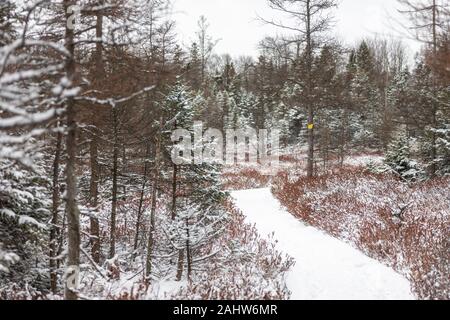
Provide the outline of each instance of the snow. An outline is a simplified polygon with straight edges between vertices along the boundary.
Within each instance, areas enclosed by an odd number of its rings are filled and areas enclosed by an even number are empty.
[[[5,208],[1,209],[0,210],[0,214],[3,214],[11,218],[15,218],[16,216],[16,215],[12,210]]]
[[[19,225],[26,224],[28,224],[36,226],[42,229],[46,229],[47,228],[45,224],[40,223],[35,219],[31,217],[24,215],[23,215],[19,217]]]
[[[292,293],[291,298],[295,300],[413,300],[409,281],[399,274],[381,263],[366,256],[358,250],[314,228],[307,226],[283,209],[278,201],[272,194],[269,188],[253,190],[237,191],[232,193],[235,203],[247,218],[247,222],[254,224],[262,236],[273,234],[277,242],[277,248],[293,257],[297,261],[287,277],[287,284]]]
[[[167,300],[169,299],[182,289],[183,287],[187,287],[188,285],[186,281],[180,281],[182,282],[177,281],[164,280],[156,282],[155,282],[152,287],[151,291],[147,298],[151,300],[151,299],[158,300]]]
[[[364,155],[360,156],[353,156],[345,159],[344,164],[352,166],[366,166],[370,164],[378,165],[383,164],[384,160],[384,156],[374,155]]]
[[[19,116],[1,119],[0,124],[0,129],[4,129],[13,128],[19,126],[25,126],[43,123],[48,121],[58,115],[58,110],[53,109],[49,109],[49,110],[33,114],[29,114],[25,116]]]

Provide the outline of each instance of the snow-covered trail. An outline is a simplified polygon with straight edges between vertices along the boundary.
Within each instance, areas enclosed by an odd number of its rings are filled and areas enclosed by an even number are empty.
[[[279,250],[288,254],[294,258],[296,263],[287,277],[287,284],[292,293],[292,299],[297,300],[403,300],[415,299],[410,290],[410,284],[405,278],[391,269],[365,255],[351,246],[328,235],[314,228],[307,226],[281,208],[279,201],[274,197],[269,189],[259,189],[255,190],[237,191],[232,193],[236,205],[246,215],[248,223],[255,224],[262,237],[274,232]]]

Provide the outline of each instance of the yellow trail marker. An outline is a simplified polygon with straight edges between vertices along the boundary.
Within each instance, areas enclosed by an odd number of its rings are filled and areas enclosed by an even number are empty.
[[[313,130],[314,128],[314,124],[308,124],[307,127],[309,130]]]

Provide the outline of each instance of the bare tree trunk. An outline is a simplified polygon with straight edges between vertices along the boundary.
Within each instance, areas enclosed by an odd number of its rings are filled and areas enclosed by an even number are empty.
[[[148,282],[152,271],[152,258],[154,247],[155,220],[157,201],[157,191],[159,187],[160,173],[161,152],[161,148],[163,124],[163,120],[161,117],[160,122],[160,127],[158,137],[156,153],[155,160],[154,177],[154,181],[152,191],[152,200],[150,218],[150,228],[148,238],[147,250],[146,271],[146,277]]]
[[[436,102],[433,102],[432,111],[432,129],[433,129],[431,133],[431,153],[430,158],[431,156],[430,174],[433,178],[434,177],[436,176],[437,168],[436,164],[437,152],[436,146],[437,140],[437,138],[435,130],[437,126],[437,111]]]
[[[70,300],[76,300],[78,297],[76,282],[73,287],[69,280],[76,278],[80,261],[80,236],[79,213],[77,202],[77,182],[75,169],[76,165],[77,147],[77,133],[76,112],[75,103],[73,97],[67,97],[66,103],[67,125],[68,130],[66,142],[67,146],[66,182],[66,207],[68,226],[68,254],[67,265],[68,269],[65,290],[65,299]],[[74,84],[76,81],[76,67],[74,57],[75,48],[74,39],[74,30],[66,22],[65,33],[65,46],[70,55],[66,60],[65,72],[68,79]],[[75,3],[69,0],[64,0],[63,6],[67,22],[71,15],[68,8]]]
[[[96,213],[97,212],[98,206],[98,183],[99,179],[98,156],[98,141],[95,133],[91,134],[90,151],[90,164],[91,168],[90,189],[90,205]],[[90,230],[91,252],[92,258],[97,264],[100,263],[100,244],[99,223],[98,218],[94,217],[90,217]]]
[[[191,250],[190,245],[190,237],[189,224],[189,220],[187,217],[186,222],[186,233],[187,237],[186,242],[186,249],[187,257],[186,255],[187,263],[187,274],[188,280],[189,282],[192,270]]]
[[[176,219],[177,190],[178,182],[178,166],[175,164],[173,164],[173,170],[172,191],[172,220]],[[184,260],[184,250],[180,248],[179,252],[177,268],[177,272],[176,279],[177,281],[181,281],[182,276],[183,272]],[[177,127],[177,123],[175,121],[175,128]]]
[[[307,165],[307,177],[311,179],[314,175],[314,150],[315,146],[314,135],[314,115],[313,106],[311,105],[309,106],[308,107],[308,144]]]
[[[173,167],[173,171],[172,192],[172,220],[176,220],[176,211],[177,191],[177,187],[178,183],[177,179],[178,171],[178,166],[174,164]],[[176,277],[177,281],[181,281],[184,265],[184,249],[180,249],[179,252],[177,270],[177,275]]]
[[[315,146],[314,133],[314,124],[314,107],[312,104],[311,93],[312,95],[312,81],[311,77],[312,69],[312,45],[311,22],[311,11],[310,0],[306,0],[306,41],[307,69],[307,92],[308,114],[308,140],[307,175],[308,178],[312,178],[314,175],[314,150]]]
[[[100,176],[99,174],[98,157],[98,144],[96,114],[94,110],[92,112],[93,125],[90,146],[90,162],[91,168],[90,191],[90,205],[97,213],[98,205],[98,184]],[[90,221],[91,251],[92,258],[97,264],[100,263],[100,232],[98,219],[91,217]],[[97,88],[102,85],[101,81],[104,81],[103,51],[103,44],[97,41],[95,56]],[[96,37],[101,40],[103,36],[103,15],[99,10],[96,17]]]
[[[175,164],[173,164],[173,170],[172,189],[172,205],[171,216],[172,220],[175,220],[176,216],[176,206],[177,194],[176,196],[177,190],[177,182],[178,166]]]
[[[436,0],[433,0],[432,9],[432,30],[433,36],[433,52],[435,56],[437,52],[437,17],[438,11],[437,13],[438,8],[437,7]]]
[[[433,101],[432,110],[432,124],[433,130],[431,134],[431,160],[432,162],[430,168],[430,173],[433,178],[436,174],[437,169],[436,164],[437,151],[436,148],[436,134],[435,130],[437,125],[437,108],[436,103],[437,102]],[[433,36],[432,34],[433,40],[432,38],[433,44],[433,56],[436,57],[437,53],[437,9],[436,0],[433,0],[432,9],[432,30]],[[433,76],[434,88],[436,91],[436,80]]]
[[[80,260],[80,236],[79,213],[76,200],[77,194],[77,186],[75,170],[76,162],[76,154],[77,150],[76,141],[76,127],[74,107],[73,103],[68,102],[67,119],[69,131],[67,137],[67,150],[68,156],[66,168],[66,172],[67,176],[66,181],[67,188],[66,193],[66,206],[68,229],[68,259],[67,263],[69,268],[71,268],[73,273],[78,268]],[[73,300],[78,298],[77,292],[69,288],[66,283],[66,289],[65,298],[68,300]]]
[[[64,232],[66,229],[66,225],[67,215],[65,210],[64,210],[62,219],[60,231],[58,237],[58,241],[57,256],[61,256],[62,253],[64,249],[64,239],[65,241],[66,232]],[[59,258],[56,262],[57,268],[60,268],[61,264],[61,260]]]
[[[125,143],[122,143],[121,158],[122,162],[121,163],[121,172],[120,174],[124,177],[125,181],[122,184],[122,199],[127,199],[127,183],[129,182],[127,174],[128,163],[127,162],[127,149]],[[127,220],[127,216],[125,216],[125,223]]]
[[[144,198],[145,194],[145,190],[147,182],[148,166],[148,161],[147,163],[150,153],[150,147],[148,146],[145,153],[144,160],[144,168],[143,179],[142,183],[140,196],[138,209],[136,223],[135,229],[134,250],[135,251],[137,250],[139,241],[140,228],[142,215]]]
[[[59,227],[58,225],[59,221],[58,212],[60,200],[60,196],[59,181],[61,150],[62,142],[62,135],[59,131],[57,134],[57,138],[53,168],[53,179],[52,202],[52,218],[51,222],[50,243],[50,274],[51,290],[55,295],[57,291],[57,275],[56,270],[57,266],[57,262],[55,259],[57,255],[57,243],[59,232]]]
[[[114,106],[112,111],[113,113],[114,139],[113,156],[113,175],[112,180],[113,184],[112,189],[112,206],[111,210],[110,233],[110,244],[109,259],[113,258],[115,255],[116,233],[116,226],[117,204],[117,190],[118,160],[119,153],[118,128],[118,116],[116,106]]]
[[[180,249],[179,252],[178,260],[177,271],[176,279],[177,281],[181,281],[184,267],[184,249]]]
[[[159,186],[159,172],[156,171],[160,169],[156,169],[155,172],[154,182],[152,190],[152,199],[150,219],[150,228],[148,236],[147,250],[146,271],[146,277],[149,278],[151,274],[152,270],[152,258],[154,246],[155,219],[157,200],[157,190]]]
[[[344,112],[343,119],[341,127],[340,138],[339,155],[340,163],[340,167],[343,167],[345,159],[346,146],[347,140],[346,142],[347,134],[347,129],[349,124],[349,120],[348,109],[346,108],[345,107]]]

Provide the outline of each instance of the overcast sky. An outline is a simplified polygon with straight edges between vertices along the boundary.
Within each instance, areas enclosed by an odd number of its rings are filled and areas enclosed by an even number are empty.
[[[174,0],[174,14],[178,24],[178,32],[186,46],[194,39],[198,18],[202,15],[206,16],[210,24],[210,32],[214,38],[221,40],[216,48],[217,53],[229,53],[234,56],[245,55],[257,56],[257,44],[265,35],[274,35],[281,30],[263,24],[255,18],[259,15],[269,19],[274,17],[274,11],[269,8],[266,0]],[[338,0],[340,4],[335,11],[336,26],[332,32],[336,35],[345,43],[351,45],[363,38],[377,35],[394,36],[398,38],[399,34],[395,29],[393,20],[401,18],[396,10],[397,4],[395,0]],[[406,42],[411,49],[411,57],[418,48],[418,44],[407,39]]]

